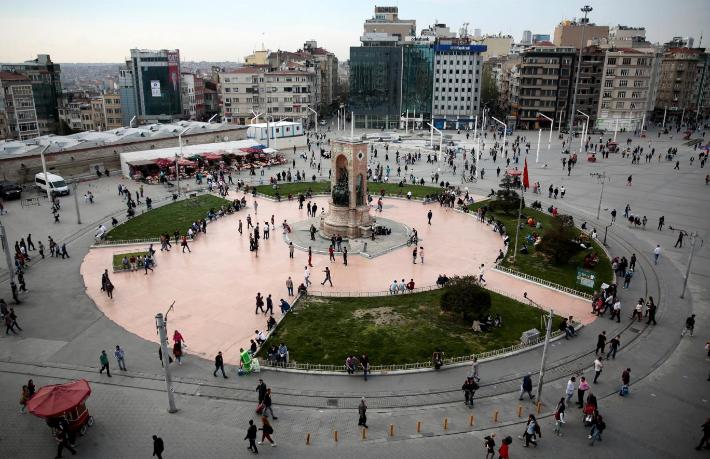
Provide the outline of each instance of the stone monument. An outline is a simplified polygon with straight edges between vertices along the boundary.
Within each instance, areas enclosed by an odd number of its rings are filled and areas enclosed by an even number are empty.
[[[340,235],[347,238],[359,238],[367,235],[366,231],[373,223],[373,219],[369,213],[369,205],[367,199],[367,144],[353,139],[348,140],[340,139],[331,142],[331,197],[327,214],[321,220],[321,231],[326,236]]]

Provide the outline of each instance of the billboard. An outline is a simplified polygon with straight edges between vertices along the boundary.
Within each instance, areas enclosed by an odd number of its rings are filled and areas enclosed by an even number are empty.
[[[167,53],[168,61],[168,71],[169,83],[172,87],[173,93],[179,93],[180,76],[179,59],[179,51],[176,51]]]

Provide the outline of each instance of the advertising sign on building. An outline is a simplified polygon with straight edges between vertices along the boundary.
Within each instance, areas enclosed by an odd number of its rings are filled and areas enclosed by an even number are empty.
[[[151,91],[152,97],[161,97],[161,92],[160,81],[158,80],[151,80]]]
[[[179,52],[168,52],[168,72],[169,82],[172,86],[173,93],[178,93],[179,89],[180,78],[179,61]]]

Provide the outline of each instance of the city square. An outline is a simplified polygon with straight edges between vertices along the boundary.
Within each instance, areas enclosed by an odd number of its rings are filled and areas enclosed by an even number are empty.
[[[151,454],[166,457],[241,457],[254,454],[258,442],[260,454],[288,457],[412,456],[485,457],[492,438],[496,457],[562,457],[582,453],[592,457],[681,457],[706,455],[708,360],[708,224],[707,119],[710,109],[701,80],[698,99],[685,111],[641,109],[630,117],[602,109],[603,93],[572,95],[561,118],[532,115],[522,99],[507,109],[477,102],[469,115],[401,111],[393,118],[365,104],[353,65],[381,46],[396,46],[367,21],[361,47],[350,48],[350,95],[316,116],[304,109],[303,120],[278,121],[257,108],[244,120],[226,120],[224,106],[218,120],[155,119],[139,113],[112,133],[91,129],[77,137],[59,135],[0,141],[0,166],[6,181],[22,184],[19,200],[3,194],[0,222],[7,263],[0,271],[5,329],[0,350],[1,411],[6,427],[0,437],[2,457],[52,457],[70,453],[88,457],[133,457]],[[518,70],[523,77],[527,60],[569,51],[542,40],[522,50]],[[41,188],[36,176],[50,171],[66,181],[67,195]],[[499,45],[460,36],[476,66],[480,54]],[[644,52],[637,46],[594,48],[608,60]],[[401,102],[422,90],[403,65]],[[656,54],[659,61],[699,49],[687,43]],[[452,39],[437,24],[432,52],[456,52],[435,40]],[[248,63],[222,73],[220,82],[257,68]],[[409,34],[410,23],[397,18],[392,34]],[[2,67],[0,82],[18,81],[12,72]],[[376,16],[396,13],[396,7],[376,7]],[[580,26],[594,36],[599,25]]]

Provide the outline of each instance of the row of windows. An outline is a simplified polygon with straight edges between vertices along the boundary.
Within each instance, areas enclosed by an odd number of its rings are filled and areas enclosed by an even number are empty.
[[[455,71],[450,69],[448,73],[453,74],[457,74],[462,73],[460,74],[465,74],[467,73],[466,69],[462,69],[460,73],[458,68]],[[445,74],[447,73],[447,69],[439,69],[437,68],[436,72],[437,74],[441,73]],[[479,76],[479,71],[477,68],[475,72],[477,76],[478,74]],[[468,73],[473,73],[472,71]]]
[[[619,69],[618,75],[623,77],[630,76],[630,69],[626,68]],[[638,69],[634,69],[634,76],[645,76],[647,73],[645,69],[636,68]],[[606,76],[613,76],[617,74],[615,68],[607,68],[606,72]]]
[[[441,99],[443,101],[452,101],[452,96],[442,96]],[[466,96],[465,100],[463,95],[460,99],[461,102],[466,101],[470,102],[471,100],[471,96]],[[453,96],[453,101],[460,101],[458,96]],[[439,96],[434,96],[434,100],[437,101],[439,100]],[[478,100],[477,96],[474,96],[474,101]]]
[[[457,61],[444,59],[442,60],[437,58],[436,63],[437,65],[441,65],[443,62],[443,65],[471,65],[471,64],[475,65],[479,62],[475,60],[466,61],[468,60],[461,61],[457,60],[455,60]]]
[[[635,58],[635,65],[648,65],[650,58]],[[621,65],[632,65],[632,58],[625,57],[621,59]],[[610,57],[606,59],[608,65],[617,65],[617,57]]]
[[[463,92],[469,92],[467,93],[473,92],[471,88],[472,87],[463,88],[462,87],[460,92],[458,87],[453,87],[455,88],[448,87],[450,88],[436,88],[435,92],[439,93],[444,92],[456,92],[454,93]]]
[[[634,91],[632,92],[631,93],[631,98],[635,99],[639,99],[640,98],[645,97],[645,93],[640,91]],[[617,91],[616,94],[616,98],[618,99],[622,99],[628,97],[626,96],[627,92],[625,91]],[[603,98],[612,98],[612,91],[604,91],[603,94]]]
[[[471,78],[465,79],[460,79],[456,78],[456,79],[449,78],[448,81],[444,78],[438,78],[438,77],[434,79],[436,83],[442,83],[444,84],[448,82],[449,83],[453,83],[455,82],[456,84],[460,83],[464,84],[466,83],[470,84],[472,83],[472,79]],[[478,84],[479,80],[475,78],[475,83]]]
[[[641,88],[646,86],[644,80],[633,80],[633,87],[637,88]],[[614,80],[610,79],[606,79],[604,83],[604,87],[606,88],[610,88],[614,87],[614,83],[613,85]],[[628,81],[630,80],[618,80],[619,82],[617,86],[618,87],[628,87]]]
[[[461,106],[457,105],[440,105],[435,104],[434,107],[435,110],[439,109],[444,110],[464,110],[468,111],[472,110],[470,105],[463,106],[462,104]]]
[[[615,103],[614,108],[617,109],[622,109],[626,108],[626,105],[624,101],[619,101]],[[610,107],[610,103],[608,102],[602,102],[601,105],[601,109],[609,109]],[[637,108],[637,104],[632,102],[630,102],[628,108],[632,110],[633,110]]]

